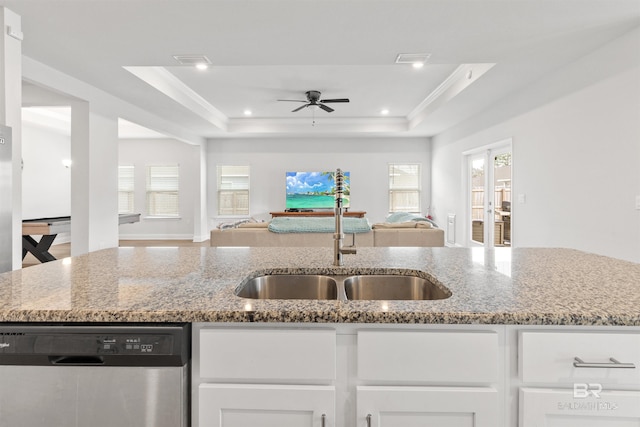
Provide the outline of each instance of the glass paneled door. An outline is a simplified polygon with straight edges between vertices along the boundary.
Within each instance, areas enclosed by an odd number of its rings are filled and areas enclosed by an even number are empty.
[[[468,156],[468,192],[470,227],[470,246],[511,246],[512,238],[512,227],[511,204],[512,173],[511,150],[510,146],[489,149]]]

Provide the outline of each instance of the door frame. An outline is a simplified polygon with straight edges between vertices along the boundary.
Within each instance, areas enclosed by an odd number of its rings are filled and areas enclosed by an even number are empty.
[[[484,243],[480,244],[472,240],[471,211],[471,184],[470,173],[472,160],[484,156],[485,166],[484,186],[485,190],[484,204],[483,211],[486,219],[489,209],[493,214],[496,208],[493,206],[494,174],[494,169],[492,160],[492,156],[506,152],[511,152],[512,156],[511,174],[512,178],[511,190],[513,195],[513,151],[512,138],[508,138],[495,142],[462,152],[463,169],[463,185],[462,196],[465,201],[464,205],[465,209],[464,215],[465,221],[465,246],[470,247],[477,247],[494,248],[494,215],[489,215],[489,221],[484,221],[485,224],[483,236]],[[511,208],[512,221],[513,225],[513,203]],[[513,247],[513,240],[511,240],[511,247]],[[490,194],[489,198],[486,194]]]

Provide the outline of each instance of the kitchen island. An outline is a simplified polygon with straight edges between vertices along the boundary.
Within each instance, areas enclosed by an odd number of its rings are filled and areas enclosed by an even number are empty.
[[[344,267],[332,267],[332,251],[328,248],[112,248],[0,275],[0,321],[11,322],[41,321],[160,322],[286,322],[492,324],[605,325],[640,326],[640,265],[569,249],[497,249],[493,250],[458,248],[358,248],[358,254],[345,257]],[[233,291],[247,277],[261,273],[370,273],[414,270],[451,290],[451,298],[433,301],[368,301],[250,300],[237,297]]]
[[[333,267],[330,248],[129,248],[108,249],[0,275],[0,320],[7,322],[193,323],[192,425],[229,427],[258,424],[332,426],[403,426],[431,422],[441,426],[509,427],[598,425],[617,426],[637,425],[640,417],[640,265],[568,249],[523,249],[395,248],[359,248],[358,254],[345,257],[344,267]],[[237,297],[233,291],[248,278],[266,274],[391,274],[422,276],[451,291],[450,298],[422,301],[263,300]]]

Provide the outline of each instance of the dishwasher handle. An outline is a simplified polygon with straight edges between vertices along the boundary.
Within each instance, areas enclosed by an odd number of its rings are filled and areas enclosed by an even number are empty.
[[[49,356],[48,359],[52,365],[65,366],[89,366],[104,365],[105,363],[104,358],[99,356],[85,356],[81,355],[79,356]]]

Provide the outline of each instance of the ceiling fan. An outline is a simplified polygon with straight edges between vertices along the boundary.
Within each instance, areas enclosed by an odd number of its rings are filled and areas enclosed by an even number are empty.
[[[294,102],[302,102],[306,104],[291,111],[296,112],[304,108],[311,106],[317,106],[325,111],[330,113],[334,111],[334,109],[324,104],[329,103],[345,103],[350,102],[348,98],[332,99],[320,99],[321,95],[320,91],[312,90],[305,92],[307,99],[306,101],[302,100],[292,100],[280,99],[277,101]]]

